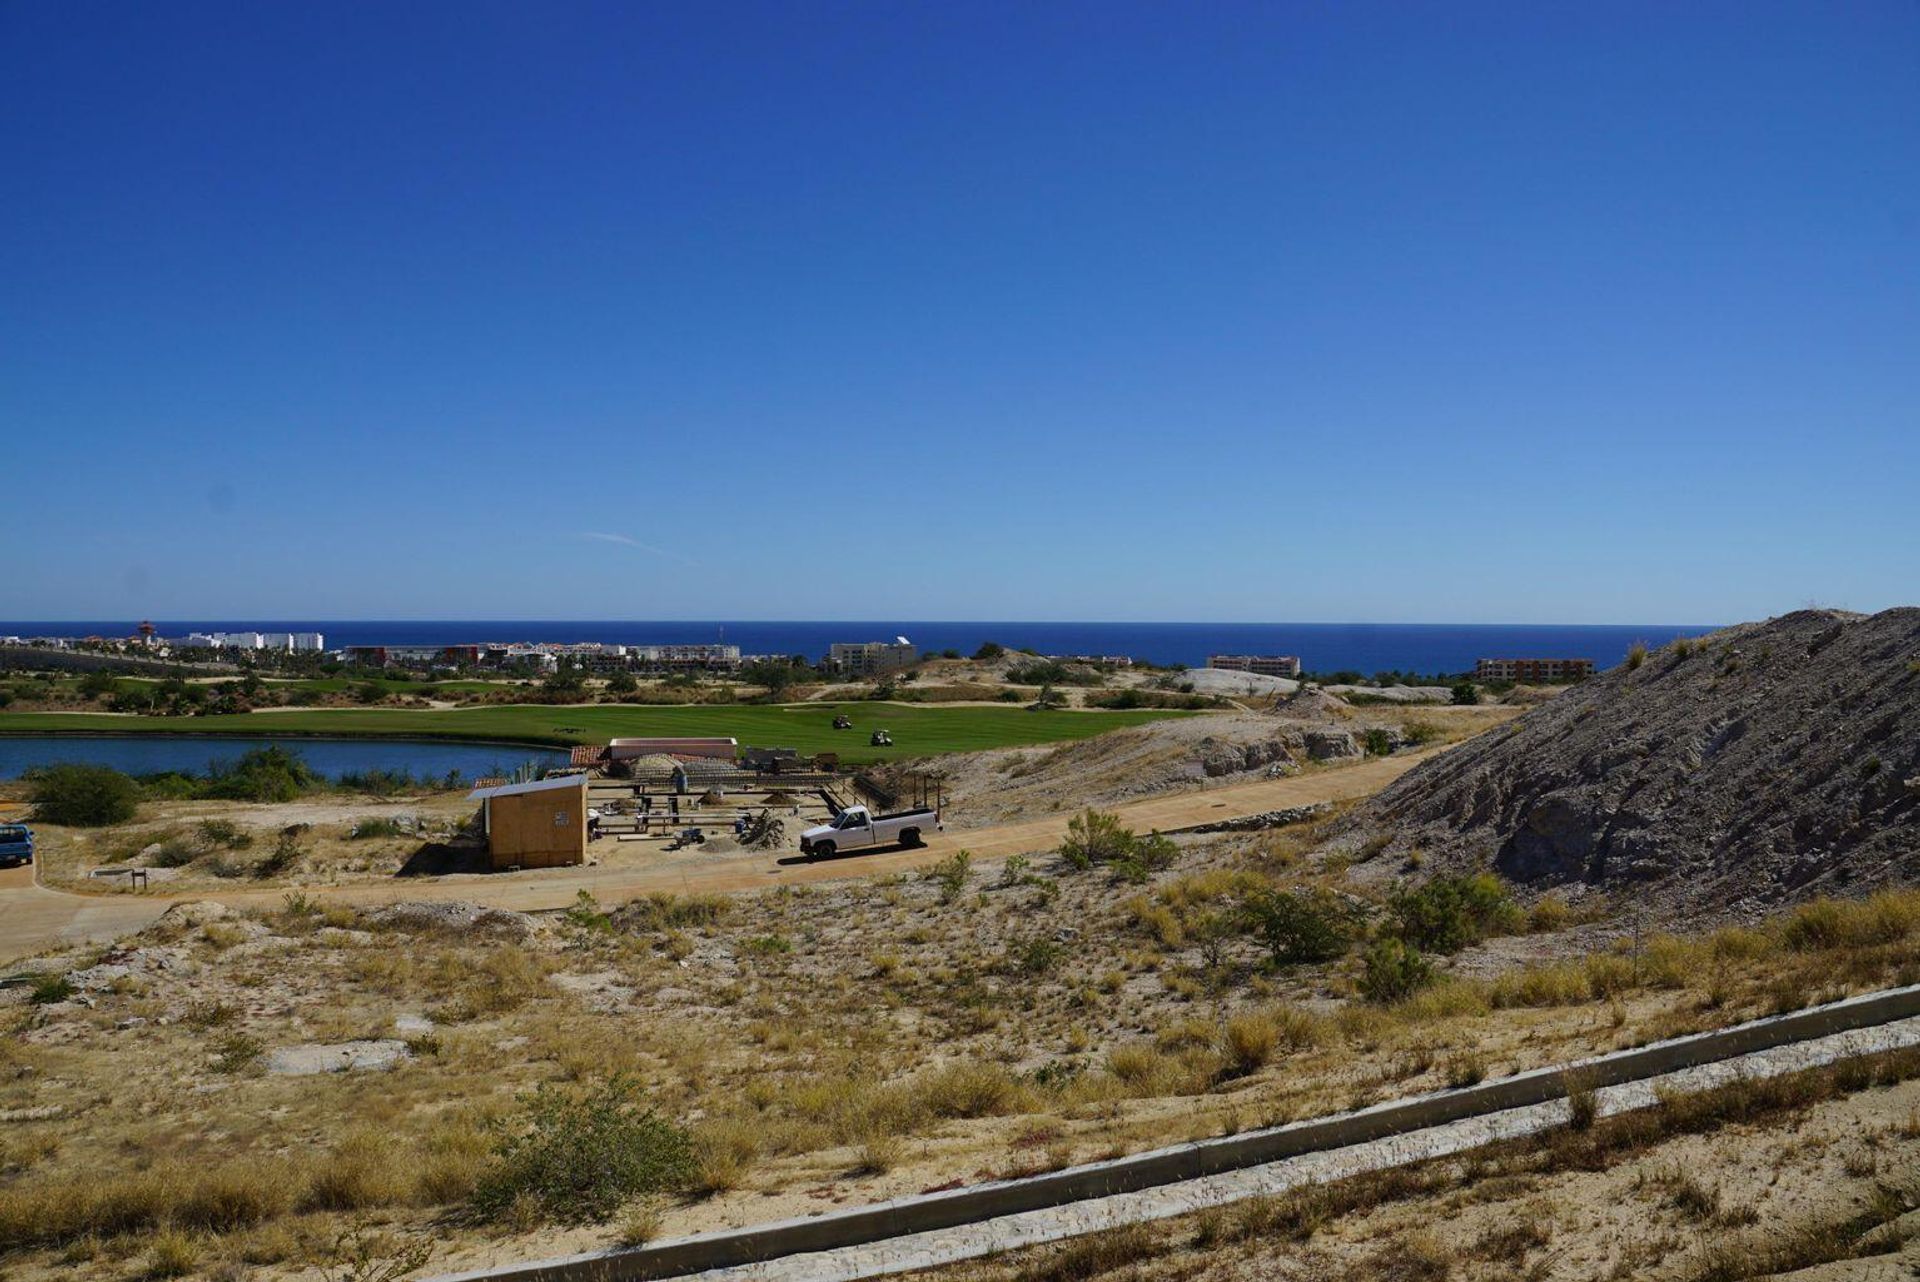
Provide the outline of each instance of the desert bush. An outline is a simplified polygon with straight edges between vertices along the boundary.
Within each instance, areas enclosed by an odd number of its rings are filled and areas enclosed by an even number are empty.
[[[1264,1066],[1271,1058],[1280,1041],[1279,1030],[1271,1018],[1258,1014],[1244,1014],[1229,1019],[1222,1030],[1220,1041],[1224,1065],[1223,1074],[1229,1077],[1244,1077]]]
[[[633,1198],[686,1187],[696,1172],[690,1137],[643,1103],[636,1082],[618,1075],[597,1089],[572,1095],[547,1085],[521,1097],[519,1112],[496,1124],[492,1166],[481,1177],[473,1196],[474,1209],[485,1219],[501,1219],[516,1203],[531,1207],[543,1220],[559,1223],[605,1222]]]
[[[1068,838],[1059,849],[1061,856],[1073,867],[1083,870],[1124,857],[1131,849],[1136,835],[1114,814],[1090,808],[1068,820]]]
[[[971,876],[972,856],[968,850],[961,850],[929,867],[927,875],[939,885],[940,900],[941,904],[950,904],[962,894]]]
[[[156,1279],[168,1279],[186,1277],[196,1271],[199,1266],[202,1254],[200,1242],[196,1236],[173,1226],[166,1226],[153,1236],[150,1243],[145,1277]]]
[[[1477,705],[1480,701],[1479,689],[1471,681],[1463,681],[1451,687],[1451,702],[1457,706],[1470,706]]]
[[[1628,649],[1625,660],[1628,671],[1636,670],[1644,664],[1648,655],[1648,647],[1644,642],[1636,641]]]
[[[1153,873],[1171,867],[1178,857],[1178,848],[1172,840],[1156,831],[1143,836],[1134,836],[1126,853],[1112,864],[1115,878],[1137,884],[1144,884]]]
[[[40,974],[31,981],[29,993],[30,1002],[37,1005],[48,1005],[63,1002],[74,995],[76,990],[66,974]]]
[[[351,1211],[401,1202],[410,1190],[410,1157],[395,1146],[389,1133],[371,1130],[355,1130],[314,1166],[301,1205],[306,1210]]]
[[[232,821],[220,819],[206,819],[197,824],[198,835],[202,843],[208,846],[236,850],[246,849],[252,845],[253,835]]]
[[[916,1083],[918,1100],[932,1116],[944,1118],[972,1118],[1002,1115],[1016,1111],[1026,1098],[1025,1089],[1006,1070],[996,1065],[968,1062],[955,1062],[925,1075]]]
[[[1014,1277],[1013,1282],[1082,1282],[1116,1273],[1122,1269],[1154,1258],[1163,1251],[1147,1226],[1133,1224],[1073,1239],[1048,1257],[1021,1270]]]
[[[140,790],[132,778],[106,766],[72,763],[36,769],[30,773],[30,796],[39,819],[46,822],[78,827],[100,827],[126,822],[135,816]]]
[[[422,1239],[409,1239],[356,1225],[344,1231],[336,1238],[329,1261],[320,1267],[324,1282],[399,1282],[425,1266],[434,1251],[432,1242]]]
[[[1275,966],[1327,961],[1345,954],[1357,929],[1352,912],[1335,895],[1323,890],[1298,893],[1262,888],[1246,896],[1242,909],[1250,931],[1267,947]]]
[[[251,1072],[265,1055],[265,1045],[257,1038],[242,1032],[236,1032],[219,1039],[214,1045],[215,1056],[211,1064],[215,1072],[234,1075]]]
[[[1434,975],[1431,963],[1415,949],[1402,940],[1390,937],[1376,940],[1364,956],[1364,970],[1359,982],[1360,992],[1367,1000],[1383,1004],[1402,1001],[1433,982]]]
[[[395,818],[382,816],[359,818],[350,827],[347,834],[349,840],[358,840],[372,838],[390,838],[408,835],[408,828]]]
[[[678,895],[668,892],[659,892],[630,902],[612,913],[616,926],[634,933],[661,933],[693,927],[715,925],[724,919],[733,907],[725,895]]]
[[[712,1196],[733,1191],[741,1187],[761,1156],[761,1126],[756,1122],[718,1120],[702,1124],[692,1135],[693,1173],[687,1184],[689,1191],[701,1196]]]
[[[304,850],[299,841],[298,835],[291,831],[283,831],[277,837],[273,850],[263,859],[254,865],[253,876],[264,879],[282,875],[292,870],[304,855]]]
[[[1522,922],[1520,912],[1496,877],[1488,873],[1473,876],[1437,878],[1418,889],[1395,893],[1388,902],[1400,938],[1422,950],[1450,954],[1489,936],[1517,930]]]

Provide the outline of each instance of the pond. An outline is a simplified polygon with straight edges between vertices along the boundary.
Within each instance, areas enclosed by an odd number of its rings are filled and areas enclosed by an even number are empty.
[[[135,776],[173,771],[197,775],[206,774],[210,763],[234,761],[248,751],[276,745],[300,755],[313,770],[329,779],[372,770],[409,773],[415,777],[440,779],[456,770],[463,780],[508,774],[529,761],[541,768],[566,765],[569,754],[563,750],[520,745],[389,738],[229,737],[156,734],[77,736],[0,736],[0,779],[16,779],[32,767],[64,763],[103,764]]]

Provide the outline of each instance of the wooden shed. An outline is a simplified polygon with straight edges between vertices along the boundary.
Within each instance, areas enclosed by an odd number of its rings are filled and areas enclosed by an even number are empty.
[[[492,865],[496,870],[514,867],[533,868],[584,864],[587,844],[587,776],[571,775],[532,782],[477,789],[469,797],[483,802],[483,819]]]

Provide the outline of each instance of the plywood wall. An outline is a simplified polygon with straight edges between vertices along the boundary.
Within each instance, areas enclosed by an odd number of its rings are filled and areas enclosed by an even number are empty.
[[[494,797],[489,799],[489,847],[494,867],[546,867],[583,864],[586,856],[586,790],[584,786]]]

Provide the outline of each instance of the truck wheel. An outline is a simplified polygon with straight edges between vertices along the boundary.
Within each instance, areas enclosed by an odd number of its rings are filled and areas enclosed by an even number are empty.
[[[900,835],[901,844],[908,848],[917,848],[923,845],[920,830],[916,828],[910,828],[902,831]]]
[[[834,856],[836,848],[833,842],[817,842],[812,846],[810,854],[812,858],[830,858]]]

